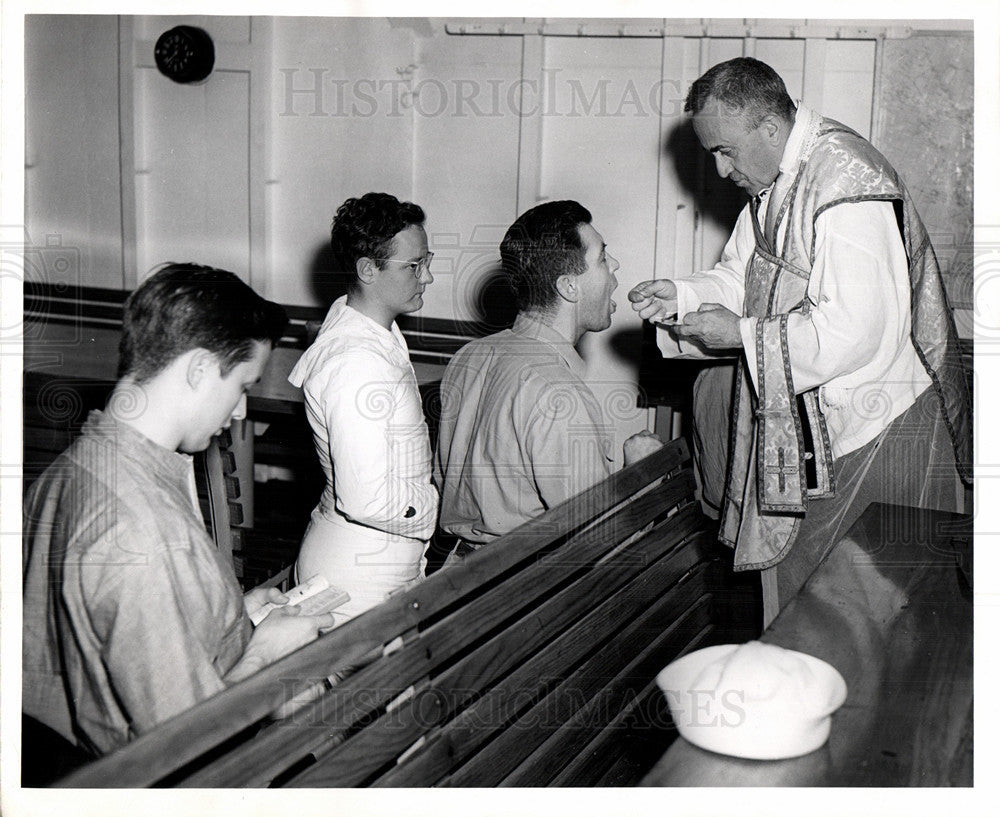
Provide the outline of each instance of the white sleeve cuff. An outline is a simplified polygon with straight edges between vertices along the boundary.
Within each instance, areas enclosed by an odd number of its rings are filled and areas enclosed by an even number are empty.
[[[676,337],[665,327],[654,324],[656,335],[656,342],[663,358],[675,358],[683,355],[686,351]]]
[[[678,320],[682,320],[684,316],[690,312],[697,310],[701,303],[701,299],[697,296],[696,289],[683,280],[674,280],[677,304],[677,316]]]
[[[749,317],[740,319],[739,326],[746,364],[746,369],[755,392],[759,394],[758,374],[756,356],[756,337],[758,318]]]

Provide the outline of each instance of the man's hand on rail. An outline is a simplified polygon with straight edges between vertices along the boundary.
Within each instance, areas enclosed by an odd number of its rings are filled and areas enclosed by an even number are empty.
[[[663,446],[663,441],[654,433],[643,430],[633,435],[626,440],[623,446],[624,463],[626,467],[648,456]]]

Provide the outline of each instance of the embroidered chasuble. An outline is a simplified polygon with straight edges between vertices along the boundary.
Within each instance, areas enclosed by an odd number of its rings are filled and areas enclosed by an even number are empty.
[[[789,312],[809,313],[811,303],[806,295],[814,260],[816,219],[828,208],[853,202],[888,201],[893,204],[907,257],[911,288],[911,340],[941,403],[963,481],[971,479],[971,409],[953,319],[946,300],[942,279],[927,233],[901,180],[882,155],[866,140],[842,124],[809,112],[796,171],[780,174],[770,194],[764,214],[751,203],[756,247],[746,266],[744,316],[758,318],[754,350],[759,392],[755,394],[743,359],[738,366],[720,540],[736,548],[735,570],[764,569],[781,561],[792,546],[809,502],[837,496],[830,442],[817,387],[797,394],[789,362],[787,326]]]

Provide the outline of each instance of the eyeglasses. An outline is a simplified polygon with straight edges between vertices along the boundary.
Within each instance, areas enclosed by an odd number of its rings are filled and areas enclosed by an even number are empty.
[[[434,252],[428,252],[424,257],[416,261],[410,261],[408,262],[397,259],[383,259],[375,258],[371,260],[381,263],[392,262],[401,264],[403,268],[409,268],[412,274],[419,280],[424,271],[428,271],[434,256]]]

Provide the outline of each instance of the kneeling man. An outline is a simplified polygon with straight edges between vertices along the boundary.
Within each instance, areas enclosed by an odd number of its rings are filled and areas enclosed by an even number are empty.
[[[584,381],[586,365],[574,347],[586,333],[610,327],[618,262],[607,251],[602,237],[591,224],[591,213],[575,201],[558,201],[540,205],[522,214],[508,230],[500,246],[503,271],[514,292],[519,313],[512,328],[469,343],[450,362],[441,385],[442,414],[435,460],[435,480],[441,492],[440,527],[461,540],[452,557],[462,557],[610,475],[613,467],[613,428],[605,419],[595,396]],[[623,447],[626,466],[659,448],[662,442],[645,430],[629,438]]]
[[[161,268],[126,300],[118,380],[105,411],[92,411],[79,438],[33,484],[26,495],[23,535],[23,710],[27,729],[40,723],[95,757],[110,751],[315,638],[320,628],[333,625],[332,615],[304,616],[292,608],[277,607],[254,629],[248,616],[268,601],[287,602],[276,590],[242,593],[233,572],[208,536],[198,504],[190,454],[204,449],[244,406],[246,392],[259,378],[287,319],[282,307],[263,299],[230,272],[178,263]]]

